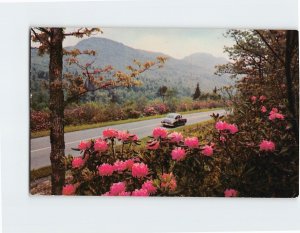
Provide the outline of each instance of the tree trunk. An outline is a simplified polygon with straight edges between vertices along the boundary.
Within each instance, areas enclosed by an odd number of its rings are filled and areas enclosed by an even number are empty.
[[[295,43],[299,42],[298,41],[298,31],[288,30],[286,32],[286,41],[285,62],[285,73],[287,85],[287,92],[288,104],[289,110],[292,115],[292,124],[294,133],[298,143],[299,139],[299,135],[298,128],[299,123],[298,122],[298,116],[296,111],[295,100],[296,96],[293,90],[293,79],[291,69],[292,71],[292,65],[293,51],[295,47]]]
[[[63,28],[51,28],[50,44],[49,51],[50,55],[49,70],[49,83],[50,101],[49,105],[50,111],[50,135],[51,151],[50,156],[52,171],[51,179],[52,187],[52,195],[61,195],[63,186],[65,181],[65,172],[64,155],[65,151],[64,134],[64,96],[62,86],[62,81],[63,49],[62,45],[63,39]]]

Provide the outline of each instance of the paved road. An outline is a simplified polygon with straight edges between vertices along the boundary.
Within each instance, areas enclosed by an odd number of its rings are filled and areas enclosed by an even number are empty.
[[[31,169],[36,169],[45,166],[50,165],[50,161],[49,157],[50,153],[50,141],[48,136],[39,138],[31,139],[31,152],[30,157]],[[103,127],[85,130],[67,133],[65,133],[65,146],[66,144],[65,154],[79,155],[79,152],[71,150],[71,148],[77,147],[77,146],[81,140],[86,140],[94,138],[97,138],[102,135],[102,131],[110,126],[105,126],[107,127]],[[160,126],[161,118],[149,120],[116,125],[110,127],[120,130],[128,130],[132,133],[137,134],[139,138],[142,138],[151,135],[153,128]],[[188,125],[203,121],[210,119],[210,115],[214,112],[215,113],[225,114],[225,110],[217,110],[215,111],[203,112],[184,115],[182,116],[187,119],[187,125]]]

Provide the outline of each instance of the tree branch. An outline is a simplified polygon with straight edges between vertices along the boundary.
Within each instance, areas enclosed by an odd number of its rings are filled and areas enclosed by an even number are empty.
[[[257,30],[254,30],[260,37],[269,49],[278,60],[284,65],[285,63],[283,59],[277,54],[266,40],[264,36]]]
[[[38,34],[38,32],[37,34],[33,28],[31,28],[31,30],[36,38],[40,41],[41,44],[44,44],[46,42],[48,46],[51,46],[50,42],[47,40],[43,40]]]
[[[66,99],[65,104],[65,106],[71,102],[75,100],[81,96],[89,92],[89,90],[86,90],[76,95],[74,95]],[[102,85],[94,90],[92,91],[96,91],[101,89],[105,89],[113,85],[111,84],[113,83],[106,83]]]

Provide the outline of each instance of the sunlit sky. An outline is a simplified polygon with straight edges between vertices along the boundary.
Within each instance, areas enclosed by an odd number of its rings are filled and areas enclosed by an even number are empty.
[[[222,29],[212,29],[166,28],[101,28],[103,34],[98,34],[93,36],[106,38],[120,42],[130,47],[143,50],[157,52],[161,52],[172,57],[180,59],[193,53],[202,52],[209,53],[215,56],[228,58],[223,52],[224,45],[231,45],[234,43],[230,39],[223,36],[226,30]],[[81,40],[86,38],[81,38],[67,37],[64,41],[64,46],[73,46]],[[67,31],[75,29],[68,28]]]

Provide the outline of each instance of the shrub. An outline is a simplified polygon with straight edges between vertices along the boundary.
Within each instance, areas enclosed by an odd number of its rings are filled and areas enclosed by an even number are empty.
[[[30,122],[30,127],[32,131],[38,131],[45,130],[49,129],[50,125],[49,118],[50,120],[50,115],[48,112],[38,111],[31,111]]]
[[[153,115],[157,115],[158,113],[155,109],[155,108],[151,106],[149,107],[144,108],[143,113],[144,115],[149,116]]]
[[[153,131],[153,135],[147,143],[147,148],[142,148],[140,152],[136,152],[135,147],[140,144],[135,135],[110,129],[106,130],[102,138],[96,139],[107,145],[106,149],[101,151],[95,149],[95,145],[98,141],[81,142],[79,146],[82,152],[82,159],[74,158],[70,155],[66,161],[67,167],[72,178],[64,187],[63,194],[68,195],[93,195],[116,196],[148,196],[152,195],[165,196],[191,196],[206,195],[201,188],[205,178],[208,174],[214,172],[213,163],[214,159],[212,155],[213,151],[209,154],[201,153],[207,144],[202,143],[198,144],[198,140],[194,141],[196,143],[193,147],[185,146],[183,137],[180,141],[173,141],[171,136],[164,128],[158,128]],[[216,196],[223,196],[224,190],[218,189],[210,189],[208,193],[212,193]],[[117,135],[121,134],[127,134],[127,136],[121,138]],[[117,146],[117,141],[121,141],[121,145]],[[159,146],[153,147],[154,144]]]
[[[235,122],[239,128],[239,132],[233,137],[228,138],[227,135],[214,135],[221,139],[215,144],[223,150],[219,152],[228,158],[228,170],[222,176],[222,182],[237,188],[241,196],[268,197],[294,197],[298,195],[298,169],[299,163],[298,150],[298,143],[296,137],[293,133],[291,123],[291,117],[287,109],[285,95],[283,94],[284,90],[280,90],[280,85],[273,85],[274,81],[273,77],[267,77],[263,79],[253,77],[243,79],[237,83],[238,92],[236,96],[232,101],[233,107],[233,114],[228,119]]]

